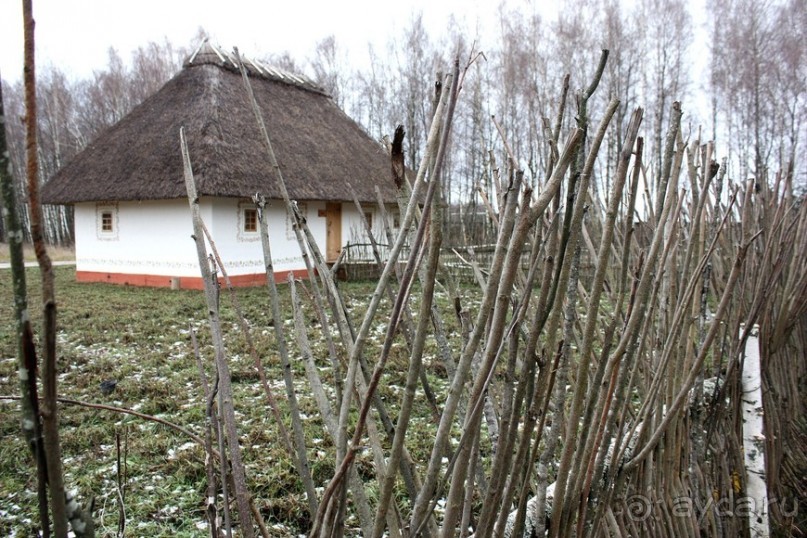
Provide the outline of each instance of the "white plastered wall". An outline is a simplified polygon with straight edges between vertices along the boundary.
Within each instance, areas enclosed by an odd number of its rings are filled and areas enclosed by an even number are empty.
[[[373,260],[372,249],[369,245],[369,239],[366,235],[365,228],[362,218],[354,203],[343,203],[342,208],[342,244],[360,244],[350,252],[352,259]],[[389,247],[381,213],[377,204],[362,204],[362,212],[371,216],[371,228],[373,236],[379,248],[381,256],[385,258]],[[392,226],[396,225],[393,214],[397,214],[397,207],[390,204],[386,206],[387,218],[393,218]],[[393,242],[398,230],[393,228]]]
[[[229,275],[238,275],[262,273],[264,269],[260,232],[243,232],[243,209],[255,207],[249,200],[227,199],[216,199],[212,213],[212,234]],[[306,269],[295,237],[287,220],[285,207],[282,201],[270,200],[267,204],[266,212],[274,270],[280,272]],[[318,210],[324,208],[324,202],[301,202],[299,206],[307,220],[312,233],[319,244],[324,246],[325,234],[324,218],[317,218]]]
[[[200,277],[195,244],[191,238],[192,228],[190,213],[187,200],[177,200],[107,203],[81,203],[75,205],[75,222],[77,271],[188,277]],[[259,232],[243,232],[243,208],[253,207],[247,199],[203,198],[200,202],[201,215],[231,276],[262,273],[264,266]],[[287,223],[285,207],[281,201],[268,201],[267,214],[269,221],[270,241],[275,272],[301,270],[305,267],[293,234]],[[304,211],[310,229],[322,249],[325,243],[325,218],[318,215],[325,206],[324,202],[304,202],[299,205]],[[101,212],[113,212],[113,232],[104,232],[101,228]],[[343,241],[348,239],[343,232]]]
[[[354,203],[343,203],[342,210],[342,225],[343,235],[342,240],[343,244],[359,242],[368,242],[365,232],[365,229],[358,211]],[[378,208],[378,204],[362,204],[362,211],[371,216],[371,227],[373,235],[376,241],[380,243],[386,243],[386,235],[384,227],[382,223],[382,215]],[[385,205],[388,218],[392,218],[393,213],[397,214],[397,206]]]
[[[200,276],[194,242],[191,238],[192,230],[189,206],[186,200],[165,200],[159,201],[104,203],[81,203],[75,205],[76,267],[77,271],[178,276]],[[113,215],[113,231],[105,234],[100,228],[100,215],[104,211],[111,211]],[[210,203],[201,203],[202,217],[208,221],[211,209]]]

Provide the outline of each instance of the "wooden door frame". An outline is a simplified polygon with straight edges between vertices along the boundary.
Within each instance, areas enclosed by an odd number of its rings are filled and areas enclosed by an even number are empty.
[[[326,262],[331,263],[335,262],[341,252],[342,246],[342,204],[339,202],[325,202],[326,233]]]

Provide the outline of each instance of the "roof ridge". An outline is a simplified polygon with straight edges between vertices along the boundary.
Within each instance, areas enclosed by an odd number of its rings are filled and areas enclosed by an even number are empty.
[[[330,97],[327,91],[307,76],[290,72],[275,66],[271,66],[256,59],[243,56],[238,54],[238,49],[234,48],[234,53],[228,52],[219,46],[211,43],[207,37],[202,42],[197,48],[186,60],[183,65],[184,68],[200,65],[215,65],[240,74],[239,61],[239,56],[249,75],[255,77],[279,82],[291,85]]]

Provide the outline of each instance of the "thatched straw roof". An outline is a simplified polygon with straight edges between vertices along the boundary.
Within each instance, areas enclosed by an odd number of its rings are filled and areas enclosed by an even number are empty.
[[[102,134],[58,172],[43,188],[43,202],[53,204],[67,204],[79,202],[172,199],[186,197],[179,137],[180,127],[184,126],[199,196],[248,197],[259,192],[270,198],[280,198],[265,146],[233,57],[206,43],[187,61],[182,71],[115,125]],[[341,110],[323,90],[307,79],[270,68],[257,62],[245,61],[290,197],[297,200],[351,201],[349,182],[362,202],[376,201],[374,186],[379,184],[385,199],[395,200],[390,161],[381,147]]]

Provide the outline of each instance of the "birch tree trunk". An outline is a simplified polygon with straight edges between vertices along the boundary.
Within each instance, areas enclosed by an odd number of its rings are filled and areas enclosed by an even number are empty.
[[[762,374],[760,361],[759,326],[754,326],[745,343],[742,377],[743,452],[745,461],[746,491],[750,503],[748,515],[751,538],[768,538],[770,531],[768,517],[768,504],[765,457],[764,416],[762,401]]]

